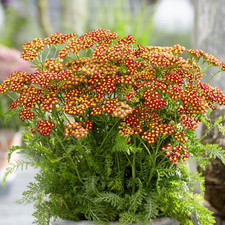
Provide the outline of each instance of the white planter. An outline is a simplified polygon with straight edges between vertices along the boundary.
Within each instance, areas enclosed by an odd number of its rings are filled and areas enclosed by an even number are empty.
[[[88,221],[71,221],[58,219],[56,221],[52,221],[51,220],[50,225],[96,225],[96,223]],[[180,223],[176,220],[172,218],[167,218],[167,217],[166,218],[154,219],[152,224],[151,222],[151,225],[180,225]],[[117,222],[110,222],[109,225],[115,225],[120,224]]]

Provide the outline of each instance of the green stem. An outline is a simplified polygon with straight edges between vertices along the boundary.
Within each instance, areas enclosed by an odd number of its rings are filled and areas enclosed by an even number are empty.
[[[152,158],[152,155],[148,148],[139,136],[138,137],[141,143],[147,151]]]
[[[158,164],[157,163],[156,170],[159,166],[160,168],[163,164],[168,162],[168,160],[166,161],[164,161],[168,158],[164,157]]]
[[[118,171],[120,171],[120,165],[118,153],[116,151],[116,159],[117,163]]]
[[[43,121],[44,120],[46,119],[45,112],[46,111],[43,111],[39,108],[34,108],[35,113],[39,116],[37,117],[41,117]]]
[[[135,166],[135,162],[136,158],[135,160],[136,153],[135,152],[133,158],[132,163],[128,156],[128,154],[125,154],[127,159],[131,166],[132,170],[133,185],[132,186],[132,193],[135,193],[135,181],[136,175]]]
[[[136,172],[135,167],[136,153],[134,153],[132,163],[132,174],[133,182],[132,189],[132,193],[135,193],[135,184]]]
[[[209,84],[212,79],[219,73],[222,72],[220,70],[218,71],[211,77],[207,83]]]
[[[159,164],[157,166],[156,164],[156,160],[161,153],[161,151],[159,151],[159,147],[160,147],[163,140],[159,140],[161,141],[157,142],[156,149],[153,149],[152,163],[152,167],[148,180],[149,185],[150,183],[150,182],[155,172],[156,170],[157,172],[157,168]]]
[[[64,199],[62,199],[62,201],[68,211],[70,210],[69,207]]]
[[[139,139],[142,144],[149,154],[152,166],[152,167],[148,180],[148,184],[150,184],[150,182],[158,166],[158,165],[156,167],[156,161],[157,157],[162,153],[160,151],[158,155],[157,153],[161,144],[164,139],[160,140],[159,144],[158,142],[157,145],[155,152],[153,148],[153,153],[152,155],[148,148],[145,144],[141,139],[139,136]],[[159,164],[161,165],[160,163],[161,163],[165,160],[163,159]]]
[[[204,67],[202,71],[203,74],[205,74],[205,73],[208,69],[212,67],[212,65],[208,65]]]
[[[60,118],[56,108],[51,112],[53,112],[53,116],[57,116],[56,117],[60,124],[62,128],[64,128],[64,124],[62,120]],[[62,133],[63,133],[63,132],[62,131]]]
[[[199,140],[198,138],[198,142],[201,142],[207,135],[214,127],[215,126],[212,127],[206,131],[204,135],[202,135],[202,136]]]
[[[57,58],[56,57],[58,51],[58,48],[56,47],[55,46],[55,51],[53,57],[53,58]]]
[[[131,160],[129,158],[127,154],[125,154],[127,159],[129,162],[132,167],[132,165]]]
[[[85,151],[86,149],[87,151],[87,147],[81,143],[82,142],[78,139],[76,143],[73,144],[79,144],[79,145],[82,150],[82,152],[84,156],[86,159],[87,164],[90,170],[92,170],[91,166],[89,162],[88,157]],[[89,147],[91,148],[90,144]]]
[[[156,151],[157,153],[155,157],[155,161],[160,155],[162,155],[163,152],[160,150],[159,151],[161,144],[162,146],[162,142],[168,137],[165,136],[163,137],[158,141],[160,142],[157,142],[157,147]]]
[[[70,160],[72,164],[73,165],[78,177],[79,181],[83,184],[84,184],[81,178],[78,170],[76,165],[71,157],[70,153],[69,155],[63,144],[61,139],[60,139],[55,131],[53,131],[57,139],[61,145],[65,153]]]
[[[113,130],[115,126],[116,126],[119,121],[119,119],[112,127],[109,132],[108,132],[106,136],[102,142],[100,146],[100,150],[101,149],[108,137]]]
[[[51,51],[52,48],[53,47],[48,45],[48,50],[45,57],[44,61],[47,59]]]
[[[148,180],[148,184],[150,184],[150,182],[156,169],[155,167],[156,166],[152,167]]]

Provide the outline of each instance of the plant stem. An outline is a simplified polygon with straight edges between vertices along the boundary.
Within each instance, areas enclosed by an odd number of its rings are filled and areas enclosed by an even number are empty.
[[[120,171],[120,166],[118,154],[116,151],[116,159],[117,163],[118,171]]]
[[[107,134],[106,136],[102,142],[100,146],[100,150],[101,149],[108,137],[111,132],[111,130],[112,132],[115,126],[116,126],[119,121],[119,120],[115,122],[117,123],[115,123]]]
[[[163,164],[168,162],[168,160],[166,161],[165,162],[166,158],[165,156],[157,165],[156,168],[161,167]]]
[[[85,156],[88,167],[90,170],[92,169],[88,159],[88,157],[85,151],[86,149],[87,151],[87,147],[81,143],[82,142],[78,139],[76,143],[74,141],[74,144],[79,144],[80,148],[81,148],[84,155]],[[91,148],[90,144],[89,147]]]
[[[70,155],[70,153],[69,155],[63,144],[61,139],[60,139],[55,131],[53,131],[55,135],[62,147],[67,156],[70,160],[72,164],[73,165],[78,177],[79,181],[83,184],[84,184],[81,178],[78,170],[76,165]]]
[[[148,179],[148,185],[149,185],[155,171],[155,168],[152,168]]]
[[[149,154],[151,156],[152,156],[148,148],[145,144],[141,139],[138,135],[138,137],[141,143],[145,148]]]
[[[220,70],[218,71],[211,77],[207,83],[209,84],[212,79],[219,73],[222,72]]]
[[[133,154],[132,167],[132,174],[133,182],[132,189],[132,193],[135,193],[135,184],[136,172],[135,167],[136,153]]]
[[[52,111],[53,116],[55,116],[59,122],[62,128],[64,127],[64,125],[60,118],[56,108],[54,108],[56,109]],[[65,133],[63,131],[60,132]]]
[[[208,65],[204,67],[202,71],[203,74],[205,74],[205,73],[208,69],[212,67],[212,65]]]
[[[200,139],[197,140],[200,142],[207,136],[207,134],[215,127],[213,126],[207,130],[204,135],[202,135]]]

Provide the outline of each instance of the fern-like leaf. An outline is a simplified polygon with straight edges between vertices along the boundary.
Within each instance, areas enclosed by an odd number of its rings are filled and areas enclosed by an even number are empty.
[[[122,198],[118,195],[111,192],[103,192],[105,193],[100,193],[96,199],[97,202],[104,202],[108,203],[115,208],[118,209],[118,210],[123,208],[124,207],[124,203],[125,203],[124,199]]]
[[[98,181],[97,177],[93,176],[91,177],[90,177],[87,179],[86,180],[84,184],[85,186],[86,192],[85,192],[87,195],[94,196],[98,195],[99,192],[97,188],[97,179]]]
[[[130,149],[129,151],[129,146],[126,139],[119,134],[117,134],[115,141],[115,143],[112,149],[112,152],[120,152],[129,153]]]
[[[145,200],[146,195],[145,190],[143,188],[139,188],[137,192],[131,196],[130,200],[130,204],[129,209],[130,210],[134,212],[136,212],[139,206],[141,206],[143,203],[144,198]]]
[[[225,164],[225,151],[223,148],[216,144],[206,144],[204,145],[200,143],[196,143],[192,148],[190,145],[189,151],[193,154],[193,158],[197,161],[198,161],[199,166],[203,168],[204,169],[206,165],[210,163],[210,159],[213,158],[218,158],[223,162],[221,163]]]
[[[156,194],[152,192],[152,194],[151,192],[147,199],[147,201],[145,205],[146,216],[144,217],[148,220],[151,221],[151,219],[156,218],[158,214],[158,203],[156,197],[157,195]]]
[[[7,166],[3,179],[2,178],[2,183],[3,187],[5,187],[5,183],[7,178],[9,174],[11,174],[15,172],[20,168],[23,170],[25,166],[26,170],[28,166],[32,166],[36,167],[36,164],[32,162],[29,161],[19,160],[14,163],[10,163],[8,168]]]

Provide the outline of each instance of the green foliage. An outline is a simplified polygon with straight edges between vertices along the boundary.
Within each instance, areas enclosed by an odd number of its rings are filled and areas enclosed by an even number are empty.
[[[112,152],[121,152],[128,153],[129,151],[129,145],[127,144],[127,140],[125,138],[118,134],[116,137],[115,142],[115,144],[112,149]]]
[[[210,160],[209,159],[218,157],[222,162],[223,163],[225,163],[225,150],[221,147],[216,144],[206,144],[204,145],[199,142],[196,142],[195,145],[190,146],[190,151],[193,155],[196,161],[198,161],[199,166],[205,169],[205,166],[209,164],[210,162]]]
[[[23,39],[21,42],[21,36],[23,36],[22,32],[24,32],[28,25],[30,21],[29,18],[27,18],[25,14],[21,13],[20,10],[19,10],[12,6],[10,6],[5,8],[5,20],[4,29],[0,38],[0,43],[6,46],[20,48],[22,43],[25,41]],[[25,7],[27,5],[22,3],[22,6]],[[23,0],[19,3],[24,2],[24,0]]]
[[[18,129],[21,124],[21,121],[19,120],[17,115],[14,114],[17,114],[19,112],[18,109],[15,109],[8,111],[8,105],[10,104],[11,100],[11,98],[10,97],[5,95],[3,97],[1,94],[0,99],[0,128],[13,129]],[[1,80],[0,82],[1,84]]]
[[[34,215],[36,219],[35,223],[39,225],[47,225],[51,217],[59,217],[71,220],[78,220],[87,219],[97,221],[103,223],[120,219],[120,223],[133,223],[133,222],[146,224],[151,222],[155,218],[159,216],[168,216],[177,218],[183,224],[192,224],[192,214],[198,219],[198,224],[213,224],[213,218],[210,212],[201,205],[203,200],[202,195],[193,194],[192,191],[194,180],[200,181],[204,192],[203,179],[199,174],[190,174],[184,163],[177,166],[171,166],[166,160],[160,167],[160,163],[155,166],[155,175],[151,176],[152,167],[149,152],[143,148],[139,148],[138,151],[130,151],[132,148],[132,143],[128,143],[124,138],[119,135],[114,136],[113,140],[101,149],[96,148],[96,146],[88,147],[87,139],[76,141],[70,139],[68,144],[67,154],[61,149],[59,140],[54,140],[54,147],[42,146],[37,137],[37,142],[33,142],[33,136],[28,131],[25,135],[25,140],[26,146],[22,146],[21,153],[33,161],[18,161],[16,165],[12,165],[8,169],[6,175],[22,166],[32,165],[40,168],[39,174],[35,176],[36,182],[28,185],[28,190],[23,193],[24,197],[20,201],[20,203],[31,202],[35,202],[35,210]],[[101,132],[94,134],[97,142],[101,143],[105,138]],[[209,151],[207,147],[198,150],[199,154]],[[11,154],[21,146],[11,147]],[[98,157],[94,157],[96,151],[101,152]],[[131,164],[135,162],[135,168],[133,168]],[[72,162],[77,162],[75,168]],[[165,156],[160,155],[162,161]],[[78,170],[81,181],[78,177]],[[80,152],[84,152],[83,157]]]
[[[211,123],[209,116],[211,112],[211,110],[209,110],[209,111],[205,116],[201,116],[201,121],[207,128],[207,129],[206,133],[202,135],[201,140],[203,140],[206,135],[214,128],[216,128],[214,127],[218,128],[221,133],[224,133],[225,131],[224,131],[225,129],[221,122],[222,122],[222,118],[220,115],[217,119],[216,117],[216,121],[213,123]]]
[[[193,225],[193,221],[192,220],[194,216],[197,221],[197,224],[201,224],[203,225],[210,224],[214,224],[214,219],[211,212],[206,209],[202,206],[203,198],[201,195],[195,194],[189,191],[188,185],[189,184],[181,180],[177,180],[169,183],[165,190],[165,187],[160,188],[161,191],[160,196],[159,202],[161,201],[164,213],[172,217],[176,217],[181,223],[182,224],[188,224]]]
[[[133,8],[132,3],[128,0],[122,0],[112,1],[108,0],[103,2],[96,0],[95,3],[97,9],[97,13],[93,12],[93,8],[88,8],[92,12],[88,20],[86,31],[98,28],[106,28],[112,31],[117,33],[121,36],[125,36],[132,33],[139,44],[143,45],[149,45],[152,38],[152,33],[154,24],[153,22],[153,18],[155,7],[153,4],[149,5],[144,0],[140,5],[136,5],[140,7]],[[95,20],[92,19],[95,18]]]

